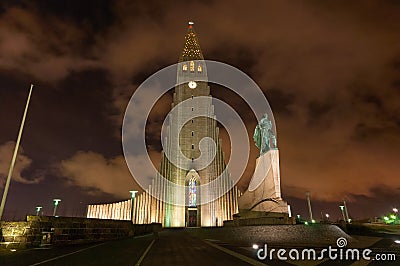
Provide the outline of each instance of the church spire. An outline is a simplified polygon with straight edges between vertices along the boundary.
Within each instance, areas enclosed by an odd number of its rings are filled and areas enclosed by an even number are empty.
[[[181,55],[179,61],[180,62],[195,60],[204,60],[196,34],[194,28],[194,23],[189,21],[188,25],[188,29],[187,34],[185,37],[185,42],[183,50]]]

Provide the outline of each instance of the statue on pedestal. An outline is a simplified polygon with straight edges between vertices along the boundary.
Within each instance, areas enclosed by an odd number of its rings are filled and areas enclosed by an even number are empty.
[[[239,213],[234,216],[234,222],[238,225],[254,225],[277,224],[293,224],[294,222],[289,211],[289,205],[281,198],[280,181],[279,154],[273,122],[269,119],[267,114],[264,114],[255,129],[253,137],[255,144],[260,150],[260,155],[256,160],[256,164],[254,172],[247,189],[238,200],[239,209]]]
[[[272,149],[277,149],[277,146],[276,137],[272,130],[272,122],[268,119],[268,115],[264,114],[263,116],[256,127],[254,133],[253,138],[257,147],[260,149],[260,156]]]

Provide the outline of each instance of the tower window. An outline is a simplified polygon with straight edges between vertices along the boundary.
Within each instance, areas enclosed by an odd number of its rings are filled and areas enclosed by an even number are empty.
[[[190,61],[190,72],[194,72],[195,67],[194,66],[194,61]]]
[[[191,111],[194,111],[194,108],[192,106]]]
[[[192,118],[191,123],[194,123],[194,120]]]
[[[192,144],[192,149],[194,149],[194,144]]]
[[[191,136],[194,136],[194,131],[192,131],[191,134]]]
[[[182,67],[183,72],[184,71],[187,71],[187,65],[185,63]]]
[[[203,66],[199,65],[197,70],[200,74],[202,71],[202,67]]]

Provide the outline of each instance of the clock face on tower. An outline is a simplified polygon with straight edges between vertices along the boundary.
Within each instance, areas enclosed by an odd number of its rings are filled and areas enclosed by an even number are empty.
[[[197,87],[197,83],[194,81],[190,81],[188,84],[189,88],[194,89]]]

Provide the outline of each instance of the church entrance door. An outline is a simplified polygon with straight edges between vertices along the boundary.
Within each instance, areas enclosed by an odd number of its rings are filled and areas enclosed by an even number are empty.
[[[195,227],[199,226],[197,224],[197,208],[188,208],[188,227]]]

